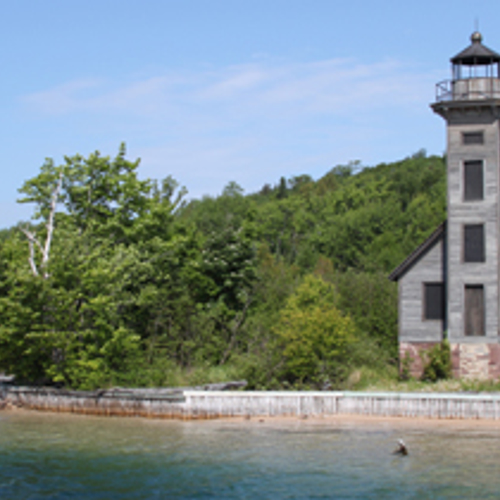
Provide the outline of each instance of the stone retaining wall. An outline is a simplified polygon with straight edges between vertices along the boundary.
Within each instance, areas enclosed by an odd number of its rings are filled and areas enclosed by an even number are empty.
[[[391,393],[331,392],[303,392],[211,391],[188,390],[184,391],[158,390],[141,391],[133,390],[84,392],[80,391],[65,391],[24,387],[13,387],[5,391],[3,402],[5,406],[18,407],[34,410],[116,416],[134,416],[177,419],[206,419],[226,417],[269,417],[290,416],[301,417],[314,416],[353,415],[438,418],[445,419],[500,419],[500,394],[479,394]]]

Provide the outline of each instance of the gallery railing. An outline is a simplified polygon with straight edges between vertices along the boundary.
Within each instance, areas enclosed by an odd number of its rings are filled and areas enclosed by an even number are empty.
[[[445,80],[436,84],[436,102],[449,101],[473,101],[495,99],[500,99],[500,79],[496,78],[469,78],[471,79]]]

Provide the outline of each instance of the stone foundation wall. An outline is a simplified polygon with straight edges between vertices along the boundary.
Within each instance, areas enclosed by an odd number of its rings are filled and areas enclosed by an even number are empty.
[[[457,378],[480,380],[495,380],[500,379],[500,344],[473,343],[475,344],[456,343],[450,344],[453,375]],[[438,343],[435,342],[401,342],[399,346],[400,362],[400,369],[403,369],[403,361],[407,355],[410,357],[410,375],[415,378],[419,378],[423,375],[424,362],[424,352],[428,350]]]
[[[400,342],[399,346],[400,366],[400,370],[402,370],[404,365],[403,365],[405,358],[409,356],[410,360],[410,375],[415,378],[421,378],[423,373],[424,363],[425,363],[423,353],[431,348],[439,342]]]
[[[454,376],[465,379],[487,380],[500,378],[500,344],[451,344],[452,356],[452,363]]]

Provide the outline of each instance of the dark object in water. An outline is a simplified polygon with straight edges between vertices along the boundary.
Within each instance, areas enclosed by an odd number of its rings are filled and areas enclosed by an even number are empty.
[[[394,450],[393,454],[404,455],[404,456],[408,455],[408,450],[406,445],[402,439],[399,439],[398,442],[398,447]]]

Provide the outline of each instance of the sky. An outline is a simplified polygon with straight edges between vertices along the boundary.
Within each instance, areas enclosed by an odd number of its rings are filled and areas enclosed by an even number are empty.
[[[103,155],[116,156],[120,143],[126,142],[128,159],[140,158],[139,177],[161,179],[170,175],[188,189],[188,198],[219,195],[228,183],[235,180],[247,193],[259,191],[264,184],[277,184],[280,178],[306,174],[317,180],[335,166],[359,160],[364,167],[400,160],[424,148],[430,154],[443,154],[445,147],[445,123],[428,107],[435,99],[435,83],[450,78],[450,58],[467,46],[477,23],[485,45],[500,52],[499,0],[376,0],[0,0],[0,69],[0,129],[2,157],[0,189],[0,229],[30,218],[34,207],[16,203],[20,186],[38,173],[46,157],[59,164],[76,153],[86,156],[97,149]]]

